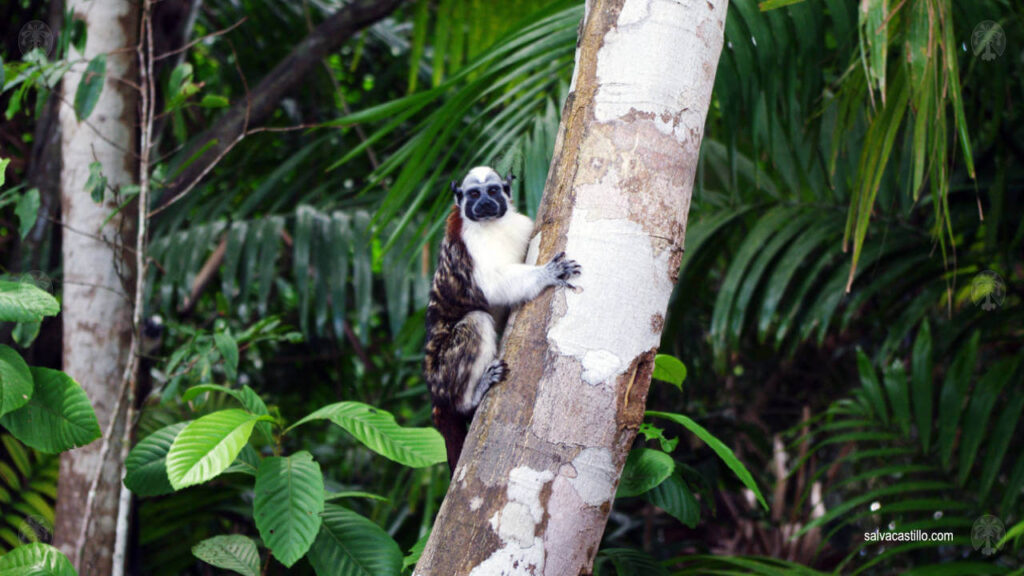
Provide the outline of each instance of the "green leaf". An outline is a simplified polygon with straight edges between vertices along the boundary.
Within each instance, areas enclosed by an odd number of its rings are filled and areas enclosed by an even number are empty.
[[[206,94],[202,99],[199,106],[206,108],[219,108],[226,107],[230,104],[228,98],[218,95]]]
[[[642,434],[646,441],[658,440],[662,451],[668,453],[673,452],[679,441],[679,438],[668,439],[664,434],[664,430],[650,423],[642,422],[638,429],[638,434]]]
[[[383,496],[369,492],[354,490],[349,491],[329,492],[325,492],[325,501],[330,501],[348,498],[366,498],[372,500],[383,502],[387,502],[390,500]]]
[[[0,417],[27,404],[33,393],[33,378],[29,367],[18,353],[10,347],[0,344]]]
[[[239,350],[238,345],[234,338],[227,332],[216,332],[214,336],[215,345],[223,358],[226,373],[229,380],[233,380],[237,379],[237,373],[239,358]]]
[[[647,492],[660,484],[671,475],[675,467],[674,461],[669,455],[657,450],[642,448],[638,448],[631,451],[625,463],[616,495],[619,498],[637,496]]]
[[[228,395],[235,399],[249,412],[259,415],[268,415],[269,411],[260,396],[248,386],[244,385],[239,389],[234,389],[219,385],[211,384],[203,384],[189,388],[182,397],[184,401],[189,402],[203,392],[220,392]],[[262,421],[257,424],[256,428],[268,443],[273,441],[271,422],[267,421]]]
[[[22,322],[16,324],[12,332],[12,338],[17,345],[23,348],[28,348],[37,337],[41,327],[41,322]]]
[[[408,554],[403,559],[401,570],[404,573],[406,569],[415,566],[418,562],[430,537],[430,533],[428,532],[421,537],[409,550]]]
[[[0,322],[39,322],[43,317],[56,315],[60,310],[59,304],[55,298],[45,291],[28,282],[0,281]]]
[[[686,416],[678,414],[653,411],[647,411],[646,416],[664,418],[681,425],[696,435],[707,444],[734,473],[746,487],[752,491],[765,510],[769,508],[755,481],[748,470],[736,457],[732,450],[704,428]]]
[[[251,414],[245,410],[230,409],[212,413],[190,423],[176,437],[166,457],[167,474],[172,487],[176,490],[208,481],[223,472],[233,462],[248,440],[256,423],[270,417]]]
[[[85,120],[89,117],[96,105],[100,96],[105,82],[106,68],[106,54],[99,54],[90,61],[77,87],[74,102],[75,113],[80,122]]]
[[[69,560],[55,547],[41,543],[33,543],[17,547],[0,557],[0,576],[78,576]]]
[[[6,177],[6,170],[11,160],[10,158],[0,158],[0,187],[4,186]],[[2,70],[2,62],[0,62],[0,70]]]
[[[86,193],[90,195],[91,199],[96,203],[101,203],[104,198],[107,185],[107,179],[102,172],[102,164],[96,161],[89,164],[89,175],[84,189]]]
[[[309,452],[303,451],[288,457],[276,457],[266,458],[261,461],[255,481],[254,519],[264,543],[278,560],[289,568],[306,554],[313,542],[321,525],[321,514],[324,508],[324,481],[320,467]]]
[[[672,474],[663,482],[649,491],[645,496],[650,503],[662,509],[690,528],[695,528],[700,518],[700,505],[678,471]]]
[[[886,426],[889,421],[888,409],[882,389],[870,360],[862,350],[857,349],[857,361],[859,374],[863,389],[871,405],[873,411]]]
[[[1018,523],[1005,532],[1003,538],[994,546],[998,550],[1000,549],[1012,540],[1024,536],[1024,521]]]
[[[126,472],[123,483],[136,495],[145,497],[168,494],[174,491],[168,479],[166,463],[167,454],[176,438],[189,422],[180,422],[163,427],[149,435],[136,444],[125,461]]]
[[[192,547],[192,552],[195,557],[215,567],[232,571],[245,576],[260,576],[260,560],[256,543],[250,538],[243,535],[234,534],[217,536],[204,540]]]
[[[46,453],[56,453],[87,444],[100,437],[101,433],[95,413],[83,389],[66,374],[60,371],[38,367],[31,367],[34,388],[34,392],[29,402],[20,408],[1,417],[0,423],[24,444]]]
[[[906,373],[902,361],[896,360],[884,374],[884,380],[887,394],[893,409],[893,419],[899,426],[904,436],[908,436],[910,432],[911,421],[909,391]]]
[[[662,354],[657,354],[655,358],[655,363],[652,378],[667,382],[674,385],[681,390],[687,375],[687,370],[682,361],[670,355]]]
[[[21,196],[15,208],[15,213],[19,220],[19,228],[20,238],[24,239],[34,226],[37,220],[40,203],[40,196],[37,188],[31,188]]]
[[[400,573],[403,556],[397,543],[379,526],[361,515],[337,505],[326,504],[323,513],[323,522],[318,535],[308,554],[308,558],[318,576],[393,576]]]
[[[644,551],[635,549],[621,548],[607,548],[599,551],[598,560],[607,560],[611,562],[615,569],[617,576],[631,576],[635,575],[652,576],[668,576],[668,571],[664,566]]]
[[[937,441],[940,456],[944,467],[948,470],[951,462],[954,443],[960,429],[959,423],[964,401],[967,395],[974,369],[980,336],[980,332],[975,331],[957,354],[946,374],[940,395],[939,408],[938,436]]]
[[[289,428],[289,430],[312,420],[326,419],[343,428],[371,450],[398,463],[415,468],[422,468],[447,461],[444,441],[435,428],[407,428],[397,425],[392,414],[362,403],[349,401],[328,405],[307,416]]]
[[[932,428],[933,410],[932,365],[932,342],[929,324],[926,319],[920,328],[913,348],[911,381],[912,391],[912,401],[918,433],[921,438],[924,454],[929,452]]]
[[[998,363],[984,375],[975,388],[964,416],[964,423],[960,441],[958,477],[959,483],[962,487],[971,475],[971,470],[982,442],[993,409],[1000,396],[1001,392],[1016,370],[1018,362],[1018,358],[1008,358]]]
[[[1015,438],[1014,431],[1018,426],[1021,419],[1021,414],[1024,409],[1024,392],[1018,390],[1011,393],[1004,403],[1006,407],[996,422],[986,441],[986,453],[979,482],[980,489],[979,500],[984,502],[1002,467],[1003,462],[1011,441]]]

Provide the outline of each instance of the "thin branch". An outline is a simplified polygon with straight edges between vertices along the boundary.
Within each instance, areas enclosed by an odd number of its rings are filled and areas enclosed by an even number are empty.
[[[166,52],[153,58],[154,61],[159,61],[163,59],[186,51],[197,44],[205,40],[226,34],[238,27],[247,20],[247,16],[242,18],[234,24],[224,29],[207,34],[196,39],[177,49]]]
[[[189,191],[233,148],[249,129],[250,124],[261,123],[273,112],[285,94],[299,86],[306,74],[330,53],[336,50],[360,30],[377,22],[395,10],[404,0],[359,0],[347,4],[321,23],[266,75],[252,91],[244,106],[239,103],[233,105],[206,131],[194,140],[194,144],[185,150],[184,155],[189,158],[195,155],[195,159],[161,195],[158,208],[150,213],[151,217],[171,203],[179,200]]]

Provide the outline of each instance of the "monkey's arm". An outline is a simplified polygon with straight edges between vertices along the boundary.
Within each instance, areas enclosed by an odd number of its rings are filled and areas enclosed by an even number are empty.
[[[569,279],[580,273],[580,266],[575,261],[565,259],[564,251],[542,267],[525,264],[514,264],[491,268],[480,269],[476,275],[476,281],[489,305],[494,306],[514,306],[533,299],[549,286],[570,286]]]

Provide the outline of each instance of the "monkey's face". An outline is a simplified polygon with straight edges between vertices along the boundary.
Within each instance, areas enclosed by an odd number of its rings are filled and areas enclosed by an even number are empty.
[[[456,198],[456,203],[460,208],[463,217],[478,222],[493,220],[503,217],[511,207],[510,188],[510,179],[503,179],[492,169],[488,167],[478,167],[471,170],[463,180],[461,186],[456,186],[453,181],[452,187]]]

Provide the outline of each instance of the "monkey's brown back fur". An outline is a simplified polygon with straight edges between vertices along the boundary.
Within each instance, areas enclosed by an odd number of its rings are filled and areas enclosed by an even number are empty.
[[[462,321],[473,311],[488,311],[485,297],[473,279],[473,265],[467,249],[461,238],[462,219],[456,206],[448,217],[445,237],[441,244],[438,266],[434,276],[426,316],[425,377],[432,398],[434,424],[445,438],[450,468],[453,470],[460,454],[472,413],[464,414],[457,409],[458,400],[473,383],[467,381],[479,351],[480,335],[475,332],[475,323]]]

